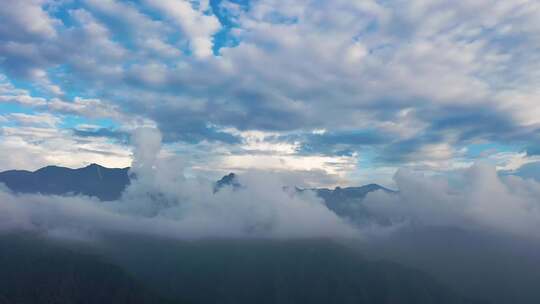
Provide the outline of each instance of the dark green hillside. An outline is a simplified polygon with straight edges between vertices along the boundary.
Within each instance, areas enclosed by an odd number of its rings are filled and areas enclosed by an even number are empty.
[[[54,242],[24,235],[0,238],[0,304],[50,303],[63,304],[123,303],[127,304],[172,303],[163,299],[173,299],[175,303],[263,303],[282,304],[304,303],[429,304],[442,304],[477,303],[465,299],[440,284],[424,273],[389,262],[373,262],[362,259],[356,252],[327,240],[282,241],[270,240],[242,240],[168,241],[135,237],[110,238],[110,245],[95,247],[90,251],[101,255],[78,253],[82,251],[88,252],[89,248],[71,250]]]
[[[424,273],[392,263],[384,262],[370,262],[363,259],[356,252],[326,240],[283,241],[261,240],[228,241],[223,240],[183,242],[134,239],[129,241],[124,238],[113,246],[109,254],[116,256],[117,260],[143,280],[151,287],[172,298],[181,298],[197,303],[359,303],[385,304],[389,303],[412,304],[433,303],[439,304],[476,303],[464,299],[443,286]]]
[[[105,262],[95,256],[80,254],[66,249],[61,246],[32,237],[20,236],[0,236],[0,304],[44,304],[48,303],[61,304],[100,304],[105,303],[126,304],[169,303],[148,290],[120,268]]]

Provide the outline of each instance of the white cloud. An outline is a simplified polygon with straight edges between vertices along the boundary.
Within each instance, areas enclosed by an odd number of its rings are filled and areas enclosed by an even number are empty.
[[[478,164],[463,172],[448,179],[441,176],[425,176],[402,169],[396,173],[395,179],[399,192],[391,193],[380,191],[370,193],[362,203],[367,209],[367,226],[360,224],[359,230],[351,227],[324,206],[321,201],[309,193],[293,194],[283,190],[283,186],[296,178],[260,172],[248,172],[240,176],[241,189],[226,188],[214,194],[212,181],[185,177],[185,162],[177,157],[159,157],[161,135],[154,129],[140,129],[135,134],[135,164],[133,170],[137,177],[127,189],[120,201],[101,203],[82,197],[50,197],[38,195],[12,195],[4,190],[0,191],[0,209],[3,216],[2,229],[27,229],[54,233],[64,230],[77,234],[90,235],[111,232],[143,234],[176,238],[255,237],[286,238],[325,237],[363,237],[365,233],[371,235],[379,229],[390,234],[410,225],[427,228],[434,226],[451,227],[482,233],[518,237],[529,240],[539,240],[535,233],[540,227],[540,207],[537,198],[540,193],[540,183],[513,176],[500,177],[492,165]],[[380,222],[395,225],[391,230],[384,225],[377,228]]]
[[[159,10],[163,14],[171,18],[174,23],[176,23],[187,36],[192,50],[197,57],[204,58],[212,55],[212,48],[213,46],[212,37],[221,27],[217,18],[213,15],[204,13],[208,6],[203,3],[196,9],[189,1],[183,0],[157,0],[155,1],[146,1],[147,5]]]
[[[4,77],[0,77],[0,102],[7,103],[11,103],[29,107],[36,110],[49,111],[48,115],[59,114],[67,114],[76,115],[91,119],[100,118],[111,118],[123,123],[127,123],[136,117],[128,117],[126,114],[122,113],[117,105],[94,98],[84,98],[76,96],[72,101],[67,101],[57,97],[50,99],[33,96],[28,90],[18,89],[14,86]]]
[[[36,115],[38,116],[24,115],[18,115],[18,120],[23,120],[23,124],[16,127],[0,127],[0,150],[2,151],[0,159],[0,171],[14,169],[21,169],[34,170],[52,164],[76,168],[93,163],[98,163],[110,167],[128,167],[131,162],[131,153],[127,147],[112,142],[105,138],[94,138],[90,139],[74,136],[71,131],[60,129],[48,123],[58,123],[54,117],[50,122],[50,115]]]
[[[46,104],[46,99],[41,97],[36,97],[30,96],[30,94],[27,90],[19,89],[14,86],[9,81],[5,75],[0,74],[0,102],[5,103],[15,103],[23,105],[35,107],[36,106],[42,106]]]
[[[424,226],[431,226],[454,227],[467,230],[502,233],[532,239],[538,239],[536,232],[540,227],[540,205],[537,198],[540,193],[540,183],[530,180],[524,180],[515,176],[500,177],[493,166],[485,164],[477,164],[456,177],[449,179],[441,177],[425,176],[405,170],[401,170],[396,173],[395,179],[399,192],[395,194],[389,194],[382,192],[370,193],[365,200],[365,204],[373,215],[385,218],[396,224],[408,224]]]
[[[25,1],[13,0],[6,0],[2,2],[2,8],[0,11],[0,19],[2,19],[2,23],[0,25],[0,36],[15,37],[19,39],[30,39],[33,37],[44,39],[50,38],[56,36],[55,26],[59,21],[51,17],[42,7],[47,2],[43,0],[29,0]]]
[[[223,28],[206,1],[165,0],[137,3],[102,0],[90,0],[68,11],[70,22],[65,24],[54,18],[51,10],[63,9],[61,4],[44,9],[46,3],[40,1],[6,2],[10,7],[25,6],[28,12],[6,17],[10,27],[20,31],[0,32],[2,65],[9,75],[21,77],[57,96],[56,100],[44,99],[24,90],[4,95],[5,84],[0,84],[0,102],[15,102],[26,105],[48,103],[52,111],[127,120],[120,112],[131,112],[155,122],[164,132],[183,139],[183,132],[196,132],[177,122],[193,125],[211,125],[245,131],[285,133],[312,130],[372,129],[389,135],[389,143],[418,139],[417,156],[400,157],[406,164],[435,168],[457,168],[468,164],[461,147],[475,140],[503,138],[523,144],[527,137],[535,141],[539,123],[537,105],[540,55],[535,50],[540,44],[538,37],[540,7],[536,1],[413,1],[409,3],[366,1],[257,1],[245,6],[222,2],[220,8],[232,12],[231,21],[236,25],[228,34],[235,42],[221,46],[220,56],[211,56],[214,45],[211,37]],[[297,144],[260,141],[247,142],[235,151],[262,151],[279,159],[284,154],[285,163],[302,163],[295,151]],[[462,126],[464,113],[480,113],[485,108],[490,114],[469,123],[475,127]],[[101,96],[96,98],[88,97],[70,102],[61,95],[71,89],[83,96]],[[180,54],[187,44],[194,56]],[[37,22],[21,24],[30,16]],[[266,156],[253,156],[266,163]],[[327,161],[312,160],[319,165]]]
[[[31,195],[14,195],[0,189],[1,229],[6,230],[26,230],[63,235],[98,236],[103,232],[130,233],[182,239],[205,238],[286,238],[353,237],[358,235],[357,231],[332,212],[318,199],[310,195],[291,195],[283,190],[283,183],[275,176],[258,173],[247,174],[242,180],[243,188],[236,191],[226,188],[214,194],[212,182],[184,178],[182,164],[171,159],[161,159],[157,158],[161,136],[155,129],[140,129],[135,134],[135,157],[133,171],[137,177],[128,187],[121,200],[116,202],[102,203],[83,197],[66,197]]]
[[[59,117],[46,113],[33,114],[17,113],[12,113],[7,115],[8,119],[16,122],[20,125],[25,126],[35,126],[54,127],[58,125],[61,120]]]
[[[154,20],[149,16],[145,14],[136,6],[131,3],[108,0],[90,0],[85,2],[91,10],[95,11],[108,17],[116,20],[123,26],[119,33],[128,37],[132,37],[138,48],[138,51],[149,52],[151,56],[157,55],[170,58],[178,57],[181,53],[177,46],[172,45],[166,41],[166,35],[173,30],[168,25],[161,21]]]
[[[73,101],[69,102],[54,98],[48,102],[47,107],[50,111],[63,114],[74,114],[89,118],[113,118],[122,121],[123,115],[118,109],[118,107],[109,103],[104,102],[98,99],[88,99],[79,97],[75,97]]]

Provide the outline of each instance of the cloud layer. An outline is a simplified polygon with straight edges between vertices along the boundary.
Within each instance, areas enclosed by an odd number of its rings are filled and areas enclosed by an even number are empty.
[[[409,166],[431,170],[452,170],[470,165],[478,158],[474,150],[479,144],[498,146],[491,154],[493,160],[506,151],[533,158],[540,127],[537,103],[540,60],[538,56],[540,8],[536,1],[410,1],[406,4],[398,1],[327,2],[304,0],[287,1],[197,1],[175,0],[120,2],[107,0],[61,1],[36,0],[32,1],[7,1],[0,11],[4,21],[0,28],[0,72],[5,75],[0,96],[3,113],[46,112],[64,121],[75,115],[80,121],[123,132],[141,125],[158,125],[165,141],[199,156],[201,151],[220,150],[206,155],[204,160],[219,166],[222,171],[232,162],[245,164],[270,154],[304,170],[309,157],[328,157],[313,169],[326,172],[329,179],[344,181],[344,177],[332,173],[332,163],[346,163],[357,168],[346,174],[348,179],[359,177],[363,165],[388,177],[396,167]],[[254,131],[266,134],[260,139],[269,149],[255,151],[249,148],[249,138]],[[115,140],[114,132],[97,133],[107,140]],[[294,149],[289,152],[275,150],[288,145]],[[99,119],[113,120],[112,124]]]
[[[87,197],[71,197],[13,194],[6,189],[0,191],[0,210],[2,214],[0,222],[2,230],[30,230],[61,237],[92,238],[109,233],[124,233],[183,239],[214,238],[286,238],[353,237],[356,233],[353,227],[329,210],[322,202],[312,194],[296,195],[283,190],[284,183],[277,175],[255,172],[244,175],[240,181],[244,186],[240,189],[225,188],[213,194],[213,182],[197,179],[185,179],[183,163],[175,158],[159,158],[161,134],[155,129],[143,128],[135,133],[135,160],[130,174],[135,177],[119,201],[103,202]]]
[[[0,191],[1,230],[27,230],[76,237],[94,237],[111,232],[139,234],[175,238],[309,238],[318,237],[367,239],[393,233],[411,226],[429,230],[433,227],[449,227],[490,235],[512,236],[535,242],[540,241],[535,233],[540,227],[540,183],[532,179],[526,180],[516,176],[500,176],[492,165],[478,164],[450,178],[427,176],[401,169],[395,176],[398,192],[377,191],[369,194],[358,206],[364,208],[366,215],[361,221],[353,222],[347,217],[341,218],[328,208],[321,199],[309,191],[295,192],[291,186],[298,185],[299,177],[260,171],[248,172],[240,175],[241,188],[225,187],[215,193],[212,181],[196,177],[186,177],[185,159],[161,154],[161,134],[154,128],[140,128],[133,135],[135,161],[131,170],[132,181],[119,201],[101,202],[89,197],[49,196],[10,193],[7,188]]]

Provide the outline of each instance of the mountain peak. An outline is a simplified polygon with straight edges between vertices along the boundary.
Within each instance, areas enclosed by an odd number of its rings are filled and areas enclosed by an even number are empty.
[[[76,169],[54,166],[47,166],[33,172],[12,170],[0,173],[0,182],[6,184],[12,191],[25,193],[62,194],[71,193],[95,196],[103,200],[117,200],[130,181],[127,168],[118,169],[105,167],[95,163],[91,163],[85,167]],[[377,184],[373,183],[357,187],[337,187],[333,189],[321,188],[310,189],[323,199],[329,207],[357,202],[361,200],[370,192],[381,190],[391,194],[395,192]],[[231,187],[234,191],[241,187],[237,174],[230,172],[214,183],[213,193],[217,192],[224,187]],[[308,189],[296,188],[299,193]]]
[[[215,193],[225,186],[232,186],[234,190],[235,189],[239,187],[240,187],[240,183],[238,182],[236,174],[231,172],[223,177],[215,183],[213,191]]]
[[[110,168],[105,167],[95,163],[92,163],[88,165],[80,169],[82,169],[82,170],[86,169],[87,170],[100,170],[105,169],[103,170],[110,169]]]
[[[77,169],[72,169],[70,168],[53,165],[50,165],[43,167],[36,170],[32,173],[36,173],[40,174],[44,173],[57,172],[71,170],[75,170]]]

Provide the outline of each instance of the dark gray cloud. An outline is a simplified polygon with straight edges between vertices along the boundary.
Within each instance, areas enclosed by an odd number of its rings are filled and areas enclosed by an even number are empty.
[[[483,106],[462,106],[460,107],[448,107],[437,109],[437,113],[428,113],[426,120],[431,123],[431,129],[435,132],[455,131],[458,136],[458,140],[463,141],[480,138],[490,139],[491,140],[498,136],[500,137],[507,136],[520,127],[510,117],[492,109],[486,108]]]
[[[391,135],[379,132],[376,130],[357,130],[331,131],[317,130],[314,132],[288,135],[276,137],[275,140],[280,141],[299,142],[300,146],[298,150],[299,153],[308,154],[346,155],[350,155],[361,150],[366,147],[372,148],[389,143],[393,138]]]
[[[204,121],[176,121],[178,122],[163,120],[157,120],[161,122],[158,125],[163,133],[163,138],[164,142],[168,143],[182,141],[190,143],[198,143],[204,140],[211,142],[219,142],[229,144],[238,144],[242,142],[242,140],[239,136],[220,130],[215,127],[204,124]]]
[[[86,130],[74,129],[72,130],[76,136],[83,137],[105,137],[110,138],[116,140],[120,142],[127,143],[129,138],[130,134],[127,132],[120,131],[109,128],[101,128],[97,129]]]
[[[419,150],[426,145],[440,142],[444,141],[442,137],[433,133],[428,135],[424,135],[410,139],[400,140],[390,143],[382,148],[380,153],[378,157],[378,161],[382,163],[392,163],[396,164],[404,162],[413,157],[420,152]],[[418,158],[420,159],[425,155],[418,155]]]

